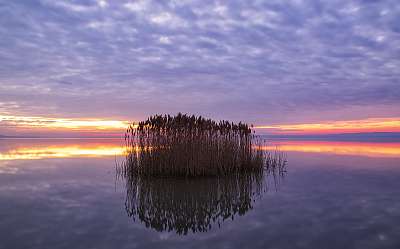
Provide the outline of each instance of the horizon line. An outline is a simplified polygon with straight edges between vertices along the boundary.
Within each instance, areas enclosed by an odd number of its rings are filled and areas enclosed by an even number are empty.
[[[275,138],[284,137],[292,138],[299,137],[325,137],[356,136],[389,135],[395,135],[400,137],[400,132],[396,131],[392,132],[393,131],[380,131],[378,132],[363,132],[341,133],[309,133],[305,134],[281,133],[278,134],[274,133],[265,134],[267,133],[259,134],[255,134],[261,136],[267,136]],[[112,139],[123,138],[124,132],[120,134],[116,134],[105,136],[97,135],[99,136],[88,135],[74,136],[64,136],[66,135],[61,136],[41,135],[13,135],[11,136],[0,134],[0,139]]]
[[[117,120],[93,118],[68,118],[62,117],[58,118],[50,117],[0,115],[0,122],[5,129],[0,133],[11,132],[15,134],[22,133],[26,134],[45,133],[51,132],[60,134],[69,132],[85,134],[92,133],[95,137],[98,132],[100,136],[105,136],[106,132],[110,136],[114,136],[114,133],[122,133],[129,125],[133,123],[125,120]],[[389,118],[370,118],[354,120],[346,120],[326,121],[303,123],[264,125],[251,125],[252,129],[260,133],[283,134],[304,134],[358,133],[381,132],[400,132],[400,117],[393,117]],[[30,136],[37,136],[35,135],[27,135]]]

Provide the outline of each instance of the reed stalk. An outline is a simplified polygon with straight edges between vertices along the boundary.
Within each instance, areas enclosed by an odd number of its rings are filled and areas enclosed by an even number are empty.
[[[210,176],[224,176],[252,172],[260,172],[266,168],[273,167],[283,171],[287,162],[281,154],[274,154],[262,149],[265,145],[265,141],[255,135],[250,126],[241,122],[237,124],[226,121],[218,121],[179,113],[175,116],[163,115],[150,116],[147,120],[137,123],[132,123],[128,128],[125,135],[125,140],[127,152],[124,164],[121,168],[124,175],[157,176],[183,176],[187,177]]]

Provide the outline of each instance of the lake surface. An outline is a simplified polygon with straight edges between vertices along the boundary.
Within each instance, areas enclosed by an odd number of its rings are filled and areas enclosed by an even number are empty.
[[[272,174],[259,177],[220,180],[209,178],[192,181],[179,179],[135,180],[118,177],[116,173],[116,162],[123,160],[122,140],[107,139],[0,139],[0,248],[10,249],[37,248],[193,248],[392,248],[400,248],[400,143],[317,141],[272,141],[270,148],[277,146],[287,154],[288,165],[286,173],[282,176]]]

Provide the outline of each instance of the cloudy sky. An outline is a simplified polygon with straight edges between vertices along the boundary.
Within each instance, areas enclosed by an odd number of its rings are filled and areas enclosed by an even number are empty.
[[[168,1],[44,0],[26,0],[10,1],[0,0],[0,116],[60,118],[94,118],[116,120],[139,120],[151,114],[185,112],[199,114],[218,119],[241,120],[258,125],[266,125],[400,117],[400,5],[398,0],[338,0],[322,1],[290,0],[240,1],[176,0]]]

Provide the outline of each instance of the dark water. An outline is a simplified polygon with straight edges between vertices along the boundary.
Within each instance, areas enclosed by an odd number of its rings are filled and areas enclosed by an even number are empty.
[[[185,248],[396,248],[400,248],[400,146],[395,143],[318,142],[286,141],[280,143],[280,148],[287,153],[288,171],[283,177],[259,176],[218,180],[214,179],[202,179],[195,182],[178,179],[160,179],[156,180],[116,178],[115,160],[120,160],[119,140],[0,140],[0,248]]]

